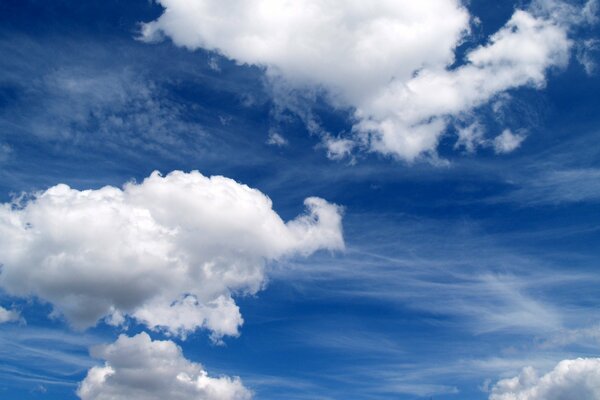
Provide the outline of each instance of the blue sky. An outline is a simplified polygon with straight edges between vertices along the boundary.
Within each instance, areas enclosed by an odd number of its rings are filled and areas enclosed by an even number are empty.
[[[313,195],[343,207],[343,251],[330,242],[319,244],[320,251],[299,249],[297,253],[264,259],[264,285],[250,294],[231,292],[243,318],[238,337],[225,335],[221,344],[211,341],[211,326],[192,330],[187,337],[148,327],[130,314],[122,326],[112,326],[103,321],[79,330],[43,290],[18,295],[2,280],[0,306],[20,316],[0,325],[0,397],[8,399],[77,399],[76,390],[92,366],[102,366],[107,359],[89,355],[89,348],[147,331],[153,340],[171,340],[181,347],[184,358],[203,365],[211,376],[238,376],[256,399],[487,399],[502,392],[495,382],[518,375],[523,368],[532,366],[543,376],[563,360],[597,360],[600,335],[598,280],[600,189],[600,76],[592,65],[599,60],[597,22],[569,22],[565,29],[571,41],[567,64],[543,68],[544,84],[515,84],[449,116],[435,146],[412,158],[407,153],[377,150],[377,144],[362,145],[355,108],[369,108],[352,94],[335,98],[327,80],[317,89],[286,72],[273,79],[273,67],[236,59],[236,51],[181,47],[166,24],[160,41],[141,39],[142,22],[156,21],[164,12],[163,5],[147,1],[0,1],[0,196],[6,205],[25,192],[20,204],[35,204],[34,195],[62,182],[79,191],[142,181],[154,171],[200,171],[204,176],[221,175],[259,190],[272,200],[274,212],[286,222],[303,213],[303,200]],[[472,0],[463,4],[471,17],[471,31],[453,51],[455,62],[446,68],[451,72],[467,65],[467,55],[505,25],[516,9],[534,10],[530,2]],[[456,145],[458,131],[476,122],[486,134],[472,151]],[[494,141],[505,130],[524,140],[509,152],[498,151]],[[331,138],[348,140],[352,150],[338,155],[328,143]],[[3,270],[11,267],[9,258],[0,257]],[[585,2],[570,2],[571,7],[583,7]],[[372,115],[389,111],[372,108]],[[211,236],[211,229],[197,234]]]

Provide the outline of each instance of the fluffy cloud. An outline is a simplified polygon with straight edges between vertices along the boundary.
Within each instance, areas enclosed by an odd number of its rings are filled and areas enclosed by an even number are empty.
[[[489,400],[569,400],[573,399],[582,400],[595,400],[600,398],[600,359],[580,359],[562,361],[550,372],[540,378],[532,367],[525,368],[519,376],[499,381],[493,388]]]
[[[513,133],[507,129],[495,138],[493,143],[494,145],[494,151],[498,154],[510,153],[518,148],[525,139],[523,135]]]
[[[455,51],[470,31],[470,14],[459,0],[392,1],[382,0],[367,2],[355,0],[309,0],[305,1],[253,0],[241,3],[231,0],[157,0],[166,10],[158,19],[143,25],[142,38],[148,41],[158,40],[165,34],[176,44],[191,49],[202,48],[217,52],[240,63],[263,66],[273,82],[284,81],[286,87],[323,89],[333,105],[354,110],[356,120],[352,134],[348,137],[356,146],[410,160],[426,154],[435,155],[439,139],[452,120],[484,104],[502,92],[522,86],[543,87],[547,69],[564,66],[568,62],[571,44],[567,36],[569,25],[576,22],[574,8],[565,6],[560,1],[539,1],[529,10],[517,10],[506,24],[483,45],[468,52],[458,68],[452,66],[456,60]]]
[[[180,348],[171,341],[153,341],[145,332],[133,337],[120,336],[115,343],[95,348],[91,353],[94,357],[106,360],[104,365],[91,368],[79,387],[77,393],[82,400],[117,400],[121,399],[136,400],[246,400],[252,397],[250,391],[245,388],[239,378],[220,377],[210,378],[202,366],[185,359]]]
[[[64,315],[75,327],[86,328],[106,316],[108,323],[121,324],[126,314],[153,329],[163,329],[182,336],[198,328],[208,328],[215,339],[228,335],[236,335],[243,320],[232,296],[236,294],[254,294],[265,285],[265,262],[295,255],[308,255],[320,249],[343,249],[340,208],[319,198],[305,199],[307,213],[285,223],[272,208],[272,201],[261,192],[224,177],[206,177],[198,172],[185,173],[177,171],[163,177],[157,171],[141,183],[127,183],[122,189],[108,186],[100,189],[79,191],[61,184],[26,199],[0,206],[0,287],[15,296],[36,296],[53,304],[56,312]]]
[[[0,324],[10,322],[14,322],[21,321],[21,317],[19,312],[14,310],[9,310],[4,308],[0,306]]]

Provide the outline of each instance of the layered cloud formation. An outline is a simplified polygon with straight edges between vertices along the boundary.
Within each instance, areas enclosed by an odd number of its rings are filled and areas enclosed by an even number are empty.
[[[273,81],[282,81],[289,87],[322,90],[334,106],[353,110],[355,118],[353,132],[343,140],[344,145],[340,150],[339,141],[326,136],[330,156],[337,159],[356,147],[391,155],[410,161],[425,154],[434,156],[441,136],[452,123],[505,91],[522,86],[543,87],[548,69],[566,66],[572,45],[568,37],[569,26],[585,19],[575,8],[556,1],[537,1],[527,10],[517,10],[506,24],[483,45],[469,51],[458,61],[456,51],[470,32],[471,16],[459,0],[392,1],[322,0],[295,1],[253,0],[241,3],[230,0],[157,0],[166,10],[158,19],[143,25],[142,38],[148,41],[158,40],[165,34],[177,45],[192,49],[201,48],[217,52],[239,63],[262,66]]]
[[[533,368],[525,368],[519,376],[499,381],[494,387],[490,396],[489,400],[564,400],[568,399],[587,400],[595,400],[600,398],[600,359],[594,358],[587,359],[579,358],[579,359],[562,361],[550,372],[540,378]]]
[[[91,352],[94,357],[105,360],[104,366],[92,367],[78,389],[77,394],[83,400],[112,400],[119,399],[142,400],[247,400],[251,398],[251,392],[245,388],[239,378],[220,377],[216,378],[210,377],[201,365],[189,361],[185,359],[180,348],[171,341],[152,341],[145,332],[133,337],[120,336],[115,343],[96,348]]]
[[[224,177],[206,177],[198,172],[173,172],[165,177],[155,172],[141,183],[128,183],[122,189],[108,186],[100,189],[79,191],[62,184],[12,203],[0,205],[0,287],[13,296],[35,296],[52,304],[56,313],[64,315],[75,327],[84,328],[93,325],[102,318],[115,325],[123,323],[128,315],[152,329],[160,329],[182,336],[199,328],[209,328],[215,341],[226,335],[236,335],[243,320],[232,296],[236,294],[255,294],[265,283],[265,262],[295,255],[308,255],[320,249],[338,250],[344,248],[340,208],[319,198],[305,199],[306,213],[286,223],[273,211],[271,200],[261,192]]]

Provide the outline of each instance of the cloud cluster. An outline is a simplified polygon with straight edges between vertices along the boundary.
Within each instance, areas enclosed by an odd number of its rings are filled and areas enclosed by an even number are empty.
[[[585,359],[580,358],[573,360],[563,360],[550,372],[540,377],[532,367],[525,368],[519,376],[499,381],[493,388],[489,400],[565,400],[569,399],[586,400],[594,400],[600,398],[600,359],[596,358]]]
[[[549,68],[566,66],[572,45],[568,37],[569,24],[575,23],[575,8],[563,6],[559,1],[539,1],[528,10],[517,10],[506,24],[483,45],[469,51],[457,64],[456,50],[469,33],[471,16],[459,0],[392,1],[384,0],[365,2],[355,0],[303,1],[252,0],[241,3],[230,0],[157,0],[166,9],[159,19],[142,25],[142,40],[155,41],[166,35],[177,45],[192,49],[201,48],[217,52],[240,63],[263,66],[273,82],[284,81],[286,87],[322,89],[335,107],[354,109],[355,125],[344,148],[361,147],[411,161],[425,154],[435,155],[439,139],[451,122],[508,90],[522,86],[543,87]],[[329,153],[340,154],[338,142],[332,142],[337,146]]]
[[[308,255],[320,249],[336,250],[344,247],[339,207],[315,197],[304,200],[307,213],[285,223],[273,209],[271,200],[261,192],[224,177],[206,177],[196,171],[189,173],[176,171],[163,177],[157,171],[140,183],[127,183],[122,189],[109,186],[96,190],[80,191],[61,184],[27,198],[0,206],[0,288],[15,296],[35,296],[49,302],[76,327],[83,328],[93,325],[102,318],[115,325],[123,323],[127,314],[152,329],[161,329],[182,336],[201,327],[209,329],[216,340],[226,335],[236,335],[243,320],[232,296],[236,294],[255,294],[265,283],[265,262],[295,255]]]
[[[105,360],[104,366],[97,366],[90,369],[78,389],[77,394],[83,400],[114,400],[119,399],[142,400],[246,400],[251,399],[251,392],[245,388],[239,378],[220,377],[216,378],[210,377],[201,365],[185,359],[180,348],[172,341],[153,341],[145,332],[133,337],[121,336],[112,344],[98,347],[92,350],[92,356]]]

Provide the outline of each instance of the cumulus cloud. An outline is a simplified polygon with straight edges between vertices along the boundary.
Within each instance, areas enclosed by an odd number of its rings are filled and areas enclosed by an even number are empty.
[[[469,51],[456,67],[456,49],[469,33],[471,16],[459,0],[394,1],[380,0],[370,2],[333,0],[329,1],[312,0],[302,1],[251,0],[241,3],[231,0],[157,0],[166,10],[157,20],[142,25],[142,39],[152,42],[168,35],[176,45],[192,49],[201,48],[217,52],[240,63],[263,66],[272,82],[285,82],[285,87],[323,90],[333,106],[354,110],[355,126],[347,139],[359,147],[411,161],[425,154],[434,155],[441,136],[454,119],[484,104],[505,91],[522,86],[543,88],[549,68],[566,66],[572,45],[568,37],[569,25],[589,19],[574,17],[576,8],[563,6],[560,1],[539,1],[528,10],[516,10],[508,22],[483,45]]]
[[[525,135],[515,134],[507,129],[499,135],[494,139],[494,151],[498,154],[502,154],[509,153],[517,149],[525,139]]]
[[[344,248],[340,208],[319,198],[312,197],[305,200],[306,213],[285,223],[272,208],[272,201],[261,192],[222,176],[206,177],[196,171],[189,173],[176,171],[163,177],[157,171],[140,183],[127,183],[122,189],[109,186],[94,190],[77,190],[61,184],[27,198],[0,205],[0,287],[15,296],[36,296],[53,304],[56,313],[64,315],[76,328],[86,328],[104,317],[109,323],[120,324],[129,316],[153,329],[160,329],[182,336],[198,328],[208,328],[216,340],[225,335],[236,335],[243,319],[232,295],[257,293],[265,285],[265,262],[295,255],[307,256],[320,249],[334,250]]]
[[[0,324],[10,322],[15,322],[20,321],[22,320],[19,312],[15,310],[9,310],[5,308],[0,306]]]
[[[138,400],[246,400],[251,399],[251,392],[245,388],[239,378],[220,377],[216,378],[210,377],[202,365],[190,361],[184,358],[181,349],[172,341],[153,341],[145,332],[133,337],[121,336],[113,344],[101,346],[92,350],[92,356],[106,361],[104,366],[96,366],[90,369],[77,390],[77,395],[83,400],[115,400],[119,399]]]
[[[493,388],[489,400],[569,400],[573,399],[582,400],[595,400],[600,398],[600,359],[596,358],[583,359],[583,358],[572,360],[563,360],[550,372],[540,377],[534,369],[530,367],[524,369],[519,376],[499,381]]]

